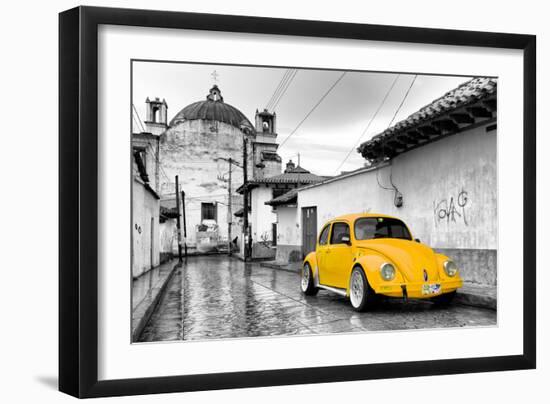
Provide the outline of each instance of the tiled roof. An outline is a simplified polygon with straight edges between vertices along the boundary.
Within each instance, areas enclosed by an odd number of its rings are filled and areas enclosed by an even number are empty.
[[[286,172],[290,173],[305,174],[310,174],[310,171],[307,170],[300,166],[296,166],[296,167],[285,170],[285,174]]]
[[[278,197],[264,203],[267,205],[274,205],[272,206],[288,203],[292,203],[293,197],[297,195],[297,193],[303,190],[319,186],[345,178],[363,173],[369,171],[376,169],[378,167],[382,167],[387,165],[389,163],[381,163],[375,167],[376,166],[365,166],[351,171],[347,171],[335,176],[324,176],[322,181],[317,182],[310,184],[306,184],[298,188],[295,188]]]
[[[317,182],[323,180],[325,177],[318,176],[314,174],[300,166],[291,166],[286,169],[284,173],[272,177],[262,178],[251,181],[253,183],[265,183],[270,184],[285,183],[308,184]]]
[[[175,207],[171,207],[171,208],[161,205],[160,208],[160,215],[161,215],[168,218],[177,218],[178,216],[177,208]]]
[[[357,150],[366,157],[372,149],[376,147],[381,143],[412,130],[414,130],[425,123],[436,121],[441,118],[451,121],[447,116],[457,110],[463,109],[486,100],[491,99],[492,104],[491,108],[496,109],[497,80],[492,78],[477,77],[466,82],[425,106],[405,119],[360,145]]]
[[[317,182],[323,180],[324,178],[311,173],[289,172],[290,173],[285,173],[271,177],[256,179],[249,182],[254,183],[264,183],[268,184],[287,183],[293,183],[308,184]]]
[[[265,202],[266,205],[276,206],[291,203],[295,203],[297,199],[297,195],[298,191],[301,188],[295,188],[269,201]]]
[[[284,173],[270,177],[254,179],[247,182],[249,188],[262,184],[290,184],[301,185],[312,184],[326,179],[328,177],[318,176],[311,173],[305,169],[299,166],[285,171]],[[245,190],[242,184],[235,192],[241,193]]]

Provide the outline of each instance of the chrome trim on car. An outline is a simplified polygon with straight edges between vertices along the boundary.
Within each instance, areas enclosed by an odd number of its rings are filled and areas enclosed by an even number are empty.
[[[318,267],[317,265],[313,271],[314,285],[315,287],[319,287],[320,286],[318,272]]]
[[[335,288],[333,287],[327,286],[320,284],[318,284],[318,287],[335,293],[345,297],[347,296],[347,292],[346,289]]]

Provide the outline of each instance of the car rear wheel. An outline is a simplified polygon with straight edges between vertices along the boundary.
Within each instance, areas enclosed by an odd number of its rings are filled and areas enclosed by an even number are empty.
[[[350,301],[353,308],[359,312],[364,311],[366,308],[374,303],[376,299],[376,295],[374,291],[370,286],[362,268],[357,266],[353,269],[350,280]]]
[[[302,292],[306,295],[315,295],[318,293],[319,289],[315,287],[313,275],[310,265],[307,263],[305,263],[302,269],[301,284],[301,288]]]
[[[456,290],[451,292],[439,295],[430,299],[435,305],[440,306],[445,306],[449,305],[455,296],[456,294]]]

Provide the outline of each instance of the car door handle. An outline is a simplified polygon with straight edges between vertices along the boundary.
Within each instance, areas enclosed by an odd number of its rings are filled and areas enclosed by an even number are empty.
[[[331,251],[330,250],[326,250],[326,254],[329,254]]]

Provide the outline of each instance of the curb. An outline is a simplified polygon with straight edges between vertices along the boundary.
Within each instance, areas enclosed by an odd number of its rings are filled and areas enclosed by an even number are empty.
[[[274,269],[281,270],[293,273],[300,273],[300,268],[293,268],[288,266],[284,266],[267,262],[261,262],[258,264],[262,267],[264,267]]]
[[[143,314],[135,326],[132,324],[133,327],[132,332],[132,343],[138,342],[141,335],[145,327],[151,318],[152,315],[157,306],[164,295],[168,284],[173,277],[176,270],[183,263],[177,262],[171,270],[169,275],[165,278],[160,287],[155,286],[152,290],[157,289],[156,294],[148,305]],[[138,305],[134,311],[141,309],[141,306],[145,303],[145,301]]]
[[[497,299],[493,296],[476,293],[471,292],[466,290],[462,291],[458,290],[454,300],[455,303],[481,308],[493,310],[497,310]],[[283,265],[266,262],[261,262],[259,266],[274,269],[281,270],[293,273],[299,273],[301,269],[297,268],[292,268],[287,265]]]
[[[466,292],[457,291],[455,298],[455,302],[466,305],[471,306],[488,309],[495,310],[497,309],[497,299],[491,296],[477,294]]]

